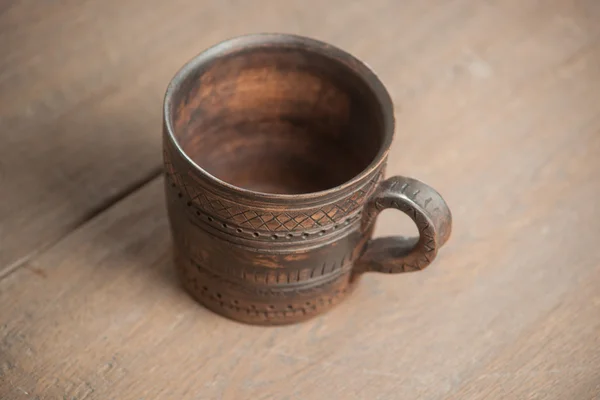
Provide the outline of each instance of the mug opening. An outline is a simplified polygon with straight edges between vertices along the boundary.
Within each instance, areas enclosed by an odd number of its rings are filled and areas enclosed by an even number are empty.
[[[384,159],[393,136],[393,112],[389,96],[376,76],[365,65],[341,50],[315,40],[289,35],[248,35],[226,41],[204,52],[189,63],[176,75],[168,89],[165,101],[165,121],[168,132],[175,145],[201,173],[233,189],[267,196],[312,196],[336,190],[359,180]]]

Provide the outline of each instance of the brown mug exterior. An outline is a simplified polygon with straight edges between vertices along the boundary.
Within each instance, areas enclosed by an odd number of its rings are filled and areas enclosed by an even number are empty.
[[[247,323],[267,325],[288,324],[308,319],[329,309],[347,296],[352,290],[361,274],[369,271],[396,273],[421,270],[432,262],[440,248],[450,237],[452,218],[448,207],[438,192],[421,182],[410,178],[394,177],[384,180],[386,161],[394,130],[392,102],[384,87],[370,69],[350,55],[328,44],[300,36],[277,34],[245,35],[228,40],[204,52],[185,66],[171,82],[165,98],[163,139],[164,147],[165,189],[176,267],[186,290],[203,305],[221,315]],[[325,190],[297,195],[271,194],[240,188],[216,178],[195,163],[178,143],[173,118],[175,112],[192,115],[197,104],[191,101],[179,109],[174,98],[189,90],[189,80],[201,66],[224,55],[246,50],[246,57],[253,57],[252,49],[262,48],[304,51],[327,57],[335,64],[346,68],[371,89],[379,101],[384,117],[381,148],[368,167],[347,182]],[[395,237],[371,239],[376,215],[385,208],[394,208],[406,213],[416,224],[420,234],[418,238]]]

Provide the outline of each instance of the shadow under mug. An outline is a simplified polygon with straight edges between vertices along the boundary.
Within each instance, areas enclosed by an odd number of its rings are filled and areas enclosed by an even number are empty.
[[[285,34],[254,34],[230,39],[206,50],[184,66],[169,83],[164,104],[164,159],[167,206],[174,243],[175,263],[184,286],[201,304],[221,315],[250,324],[283,324],[305,320],[330,308],[349,294],[361,273],[370,271],[396,273],[419,270],[430,264],[451,233],[451,213],[441,196],[434,189],[414,179],[397,176],[382,180],[394,130],[393,104],[384,86],[366,65],[342,50],[313,39]],[[406,213],[418,226],[419,238],[394,237],[371,239],[375,218],[381,210],[392,207]]]

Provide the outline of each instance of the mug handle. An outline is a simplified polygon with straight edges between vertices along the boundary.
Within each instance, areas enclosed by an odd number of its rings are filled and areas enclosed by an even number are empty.
[[[355,264],[356,272],[367,272],[372,271],[386,273],[399,273],[420,270],[426,267],[434,260],[440,247],[446,243],[450,236],[452,223],[452,215],[446,203],[439,193],[429,186],[415,179],[396,176],[381,182],[367,203],[362,223],[364,231],[371,228],[378,214],[383,210],[389,208],[395,208],[407,214],[416,224],[419,232],[419,237],[389,237],[373,239],[369,241],[362,255]]]

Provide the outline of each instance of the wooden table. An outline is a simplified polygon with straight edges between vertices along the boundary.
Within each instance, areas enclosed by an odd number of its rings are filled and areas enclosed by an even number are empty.
[[[3,1],[0,9],[0,399],[25,399],[596,399],[600,398],[600,5],[597,0],[308,1],[68,0],[59,2]],[[168,80],[183,63],[207,46],[228,37],[254,31],[284,31],[312,36],[338,45],[369,63],[387,86],[395,102],[398,127],[388,172],[416,177],[439,189],[454,211],[454,234],[434,265],[422,272],[395,276],[368,274],[353,297],[326,315],[301,325],[273,328],[246,326],[219,317],[199,306],[182,291],[173,272],[161,176],[161,101]],[[378,227],[378,236],[416,230],[401,213],[386,212]]]

